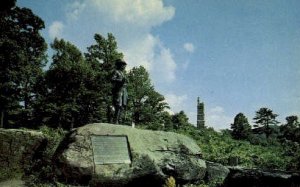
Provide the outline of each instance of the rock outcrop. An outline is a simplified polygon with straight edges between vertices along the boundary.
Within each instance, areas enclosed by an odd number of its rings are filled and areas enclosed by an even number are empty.
[[[224,182],[225,183],[221,186],[228,187],[241,187],[239,186],[248,187],[295,187],[300,186],[300,173],[298,172],[290,172],[274,170],[275,171],[265,171],[258,169],[246,169],[234,167],[229,167],[230,171],[229,175],[227,177]]]
[[[206,178],[205,176],[205,181],[212,183],[219,184],[223,184],[224,180],[226,179],[230,172],[231,171],[227,168],[229,167],[224,166],[221,164],[207,161],[206,163],[207,167]]]
[[[15,169],[17,170],[27,168],[31,165],[33,160],[37,157],[41,150],[44,148],[47,141],[46,137],[40,132],[32,131],[28,130],[12,129],[0,129],[0,168],[9,168],[10,170]]]
[[[206,165],[205,161],[201,159],[201,150],[193,140],[185,136],[170,132],[154,131],[136,129],[126,126],[107,124],[91,124],[79,128],[70,133],[61,144],[58,149],[55,157],[55,161],[57,166],[57,173],[61,179],[71,183],[76,183],[84,185],[88,184],[91,186],[160,186],[169,176],[173,176],[178,184],[182,184],[198,182],[204,178],[206,171]],[[130,164],[123,163],[113,164],[95,164],[92,148],[91,137],[96,135],[127,136],[131,160]]]

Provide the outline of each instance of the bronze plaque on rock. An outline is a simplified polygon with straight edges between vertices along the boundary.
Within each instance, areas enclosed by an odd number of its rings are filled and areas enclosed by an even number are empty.
[[[128,144],[127,136],[120,136],[106,135],[108,136],[102,135],[92,135],[91,138],[92,146],[93,150],[94,162],[96,165],[99,164],[122,164],[120,163],[130,164],[131,162],[129,149]]]

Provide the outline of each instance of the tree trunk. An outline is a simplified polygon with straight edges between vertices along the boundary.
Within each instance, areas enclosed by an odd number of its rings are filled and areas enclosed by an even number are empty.
[[[0,128],[3,128],[4,126],[3,122],[4,124],[4,110],[1,110],[1,117]]]
[[[70,127],[70,132],[74,127],[74,120],[75,122],[73,115],[72,117]]]
[[[58,119],[58,128],[62,128],[61,119],[61,114],[59,114]]]

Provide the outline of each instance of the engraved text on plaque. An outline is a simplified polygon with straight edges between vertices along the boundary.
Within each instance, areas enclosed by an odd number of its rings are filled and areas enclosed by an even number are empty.
[[[112,164],[123,163],[130,164],[131,162],[129,152],[127,137],[125,136],[116,136],[110,135],[112,136],[106,135],[108,136],[102,135],[93,135],[91,137],[94,159],[95,164]]]

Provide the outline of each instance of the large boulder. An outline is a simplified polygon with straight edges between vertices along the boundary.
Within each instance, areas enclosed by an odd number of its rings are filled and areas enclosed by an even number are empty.
[[[218,184],[223,184],[225,179],[226,179],[230,171],[228,168],[228,167],[222,165],[222,164],[206,161],[207,169],[205,180],[208,182]]]
[[[198,182],[203,179],[206,171],[206,165],[205,161],[201,159],[201,150],[193,140],[185,136],[170,132],[154,131],[137,129],[127,126],[99,123],[101,124],[92,124],[76,129],[65,138],[59,147],[55,156],[55,160],[57,167],[57,173],[61,180],[65,180],[69,183],[75,183],[83,185],[98,186],[160,186],[169,176],[173,176],[176,180],[177,184],[182,184]],[[129,155],[131,163],[113,163],[95,164],[95,160],[96,156],[93,152],[93,147],[91,137],[100,136],[122,136],[127,137],[129,150]]]
[[[0,168],[8,168],[11,170],[17,170],[21,169],[22,170],[29,167],[32,163],[32,162],[38,155],[46,145],[47,141],[46,137],[40,132],[33,131],[29,130],[13,129],[0,129]]]

